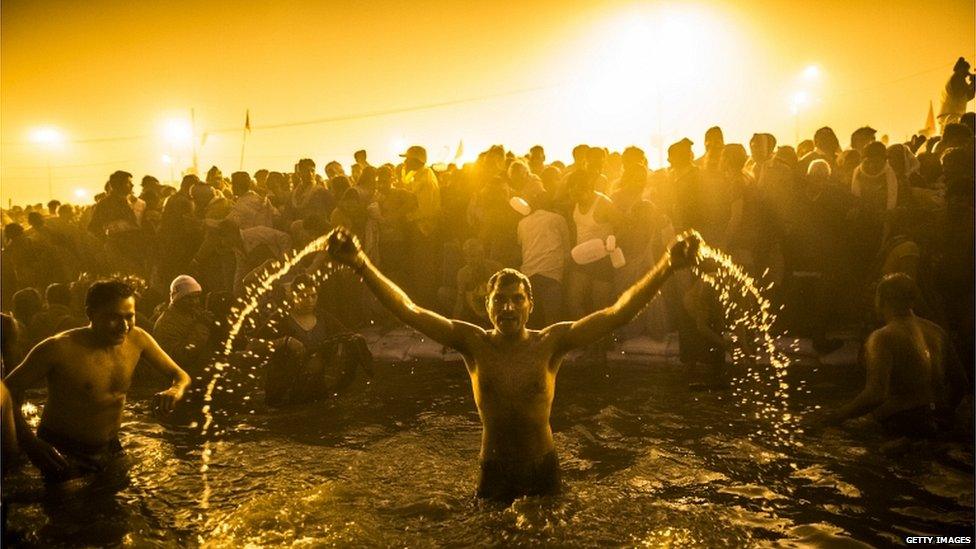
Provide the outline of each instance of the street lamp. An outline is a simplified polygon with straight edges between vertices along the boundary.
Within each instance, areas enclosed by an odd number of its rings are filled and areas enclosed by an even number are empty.
[[[791,103],[791,109],[794,116],[795,136],[794,146],[798,144],[800,139],[800,119],[799,117],[801,108],[809,104],[810,100],[808,92],[802,91],[798,91],[793,95]]]
[[[52,159],[53,151],[61,146],[65,141],[64,134],[57,128],[49,126],[45,127],[39,127],[32,130],[29,135],[30,141],[38,145],[46,151],[47,157],[48,190],[49,200],[53,199],[53,180]]]
[[[190,147],[194,138],[193,127],[192,123],[188,120],[180,118],[173,118],[165,121],[162,128],[163,137],[168,145],[169,149],[163,161],[170,166],[171,178],[171,182],[175,181],[174,169],[173,165],[179,163],[179,152]],[[177,152],[174,156],[174,150]]]

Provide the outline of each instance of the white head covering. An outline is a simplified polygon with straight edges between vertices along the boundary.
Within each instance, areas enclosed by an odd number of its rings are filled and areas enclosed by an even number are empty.
[[[170,286],[170,303],[174,303],[183,297],[192,293],[202,292],[202,287],[194,278],[188,275],[178,275],[172,282]]]

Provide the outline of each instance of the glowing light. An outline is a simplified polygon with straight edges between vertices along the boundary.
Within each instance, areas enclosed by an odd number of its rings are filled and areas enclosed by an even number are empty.
[[[40,127],[32,130],[29,135],[30,141],[36,144],[48,147],[55,147],[61,145],[65,142],[65,136],[60,130],[54,127]]]
[[[88,197],[89,195],[89,191],[85,189],[79,188],[78,188],[73,191],[74,196],[79,199],[84,199]]]
[[[163,136],[170,145],[177,146],[190,146],[193,136],[192,126],[190,122],[184,119],[170,119],[165,122],[163,126]]]
[[[803,79],[809,81],[816,80],[820,75],[820,68],[816,65],[809,65],[803,70],[802,75]]]
[[[803,91],[799,91],[794,93],[791,100],[791,109],[794,114],[798,113],[802,108],[810,104],[810,98],[809,93]]]
[[[162,162],[167,165],[172,165],[173,161],[172,157],[168,154],[163,154],[161,158]]]

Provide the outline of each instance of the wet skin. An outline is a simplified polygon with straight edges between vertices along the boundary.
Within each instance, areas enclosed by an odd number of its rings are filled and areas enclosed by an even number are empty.
[[[555,448],[549,421],[557,373],[564,357],[571,350],[595,342],[631,320],[648,303],[675,268],[686,266],[695,260],[700,239],[696,233],[687,233],[676,241],[653,269],[622,294],[615,304],[576,321],[556,323],[540,331],[526,329],[525,325],[533,306],[526,287],[518,281],[498,285],[488,296],[487,309],[494,329],[486,330],[462,321],[449,319],[415,305],[407,295],[378,271],[361,251],[358,241],[345,229],[335,229],[328,239],[327,250],[332,258],[351,267],[360,274],[381,303],[405,323],[438,342],[455,349],[462,355],[470,376],[474,397],[483,425],[481,458],[527,464],[536,461]]]
[[[21,364],[4,379],[17,403],[25,389],[46,380],[48,396],[42,415],[40,426],[60,435],[84,444],[98,446],[113,440],[119,432],[124,404],[136,365],[142,357],[155,369],[172,380],[171,387],[155,395],[153,405],[155,412],[170,413],[181,398],[191,379],[176,365],[147,332],[135,326],[135,301],[130,297],[102,307],[89,315],[91,322],[88,326],[66,331],[47,339],[35,346]],[[58,452],[36,437],[25,422],[18,405],[14,409],[18,440],[32,461],[43,470],[55,470],[66,465]]]

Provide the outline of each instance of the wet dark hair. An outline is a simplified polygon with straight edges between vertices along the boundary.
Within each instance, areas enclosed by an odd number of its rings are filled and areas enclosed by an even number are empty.
[[[524,289],[531,302],[533,298],[531,283],[528,277],[519,271],[511,268],[503,268],[491,276],[488,282],[488,295],[495,293],[500,287],[512,284],[520,283]]]
[[[907,275],[903,273],[891,273],[882,278],[877,287],[876,294],[879,304],[884,305],[888,305],[899,312],[906,312],[910,310],[915,300],[917,291],[917,287],[914,281]]]
[[[88,290],[86,294],[85,303],[86,308],[90,311],[94,311],[120,300],[126,299],[135,295],[135,289],[129,284],[121,280],[113,279],[96,281]]]

